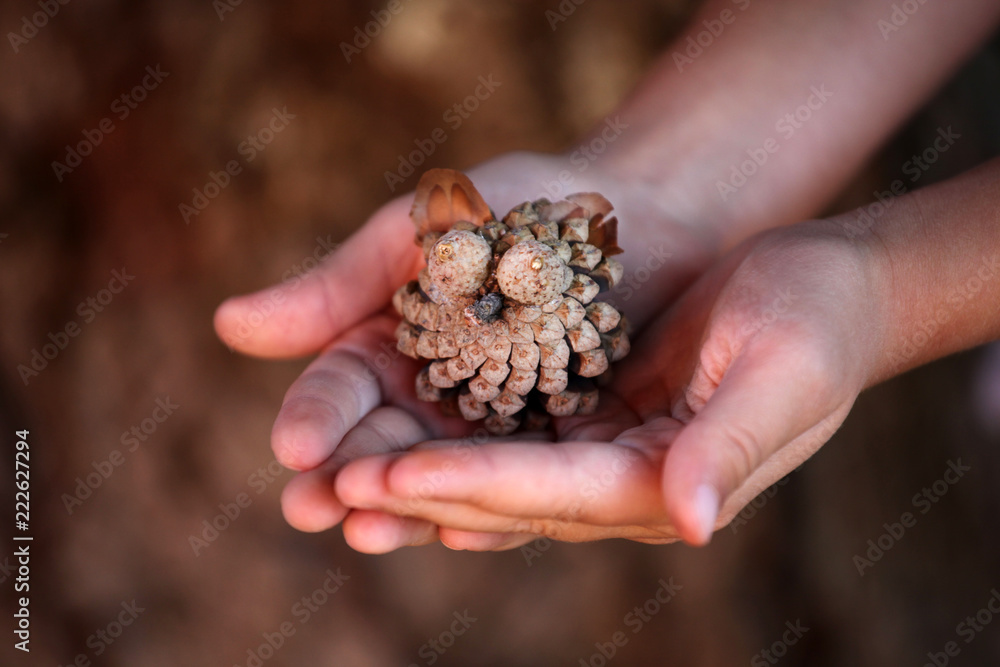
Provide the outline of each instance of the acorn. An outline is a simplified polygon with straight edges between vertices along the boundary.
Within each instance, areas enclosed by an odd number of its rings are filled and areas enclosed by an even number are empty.
[[[610,365],[629,353],[626,319],[610,304],[596,299],[623,279],[623,266],[613,257],[623,251],[617,246],[617,219],[609,216],[613,206],[599,193],[578,193],[554,203],[544,199],[524,202],[498,220],[466,175],[450,169],[433,169],[422,175],[410,215],[416,227],[416,242],[423,250],[427,264],[416,279],[398,289],[392,301],[402,320],[397,329],[397,347],[405,355],[428,362],[416,379],[416,394],[421,400],[443,402],[468,420],[482,420],[490,433],[507,435],[520,427],[543,428],[549,417],[593,413],[599,401],[597,386],[610,372]]]

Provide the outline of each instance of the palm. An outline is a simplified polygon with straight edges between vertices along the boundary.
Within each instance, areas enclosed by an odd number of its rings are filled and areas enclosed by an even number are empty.
[[[440,538],[450,545],[476,549],[515,547],[542,535],[568,541],[621,537],[659,543],[681,537],[700,544],[708,538],[706,531],[728,522],[750,499],[813,454],[840,424],[861,387],[865,347],[836,347],[869,314],[851,298],[847,286],[857,278],[852,252],[806,228],[775,233],[748,243],[707,273],[668,314],[651,323],[638,339],[635,351],[603,394],[601,407],[595,415],[557,420],[550,446],[524,440],[495,442],[473,447],[450,441],[424,442],[411,453],[376,456],[352,462],[337,479],[337,493],[348,505],[417,517],[441,526]],[[706,516],[700,488],[708,479],[716,496]],[[348,536],[364,546],[364,532]],[[791,295],[781,285],[796,285]],[[768,308],[781,310],[771,317]]]
[[[394,316],[387,313],[389,299],[395,288],[416,276],[424,257],[414,243],[407,198],[385,206],[288,300],[287,304],[237,349],[264,357],[289,357],[324,350],[288,391],[272,433],[272,444],[279,462],[302,473],[289,484],[282,501],[287,519],[303,530],[325,530],[344,519],[345,534],[356,548],[373,552],[437,538],[434,518],[398,520],[375,507],[348,512],[333,490],[332,480],[347,462],[373,455],[389,456],[418,444],[420,449],[448,447],[443,438],[467,438],[475,434],[477,426],[441,416],[438,406],[417,401],[412,390],[416,364],[394,353]],[[630,204],[617,210],[623,221],[625,284],[610,297],[639,327],[703,267],[711,253],[710,243],[694,229],[665,219],[664,211],[641,193],[626,193],[626,187],[590,169],[590,180],[574,183],[574,190],[597,189]],[[498,211],[540,194],[540,183],[551,182],[565,165],[558,159],[527,155],[510,155],[472,172],[483,195]],[[583,420],[568,419],[558,423],[555,436],[570,455],[614,456],[623,446],[608,443],[621,432],[639,423],[639,418],[611,389],[599,413]],[[215,323],[223,339],[243,310],[253,306],[254,297],[244,297],[221,306]],[[589,539],[612,536],[607,530],[586,526],[585,516],[563,539]],[[655,468],[631,466],[627,477],[646,480],[643,493],[655,493]],[[446,530],[445,539],[473,541],[483,538]],[[494,450],[492,444],[481,449],[488,454]],[[560,449],[543,448],[558,456]]]
[[[656,543],[678,539],[665,513],[660,483],[665,453],[682,423],[668,417],[638,412],[625,380],[616,380],[603,390],[599,409],[592,415],[555,419],[551,433],[520,434],[505,438],[486,438],[484,430],[459,419],[441,418],[436,406],[414,401],[404,389],[417,370],[409,362],[387,370],[382,383],[395,388],[382,397],[393,405],[377,409],[378,428],[365,427],[363,439],[352,433],[343,440],[327,464],[300,477],[299,485],[321,474],[328,485],[342,462],[352,460],[336,485],[337,499],[360,511],[345,520],[345,533],[353,545],[363,550],[384,550],[387,533],[395,536],[430,535],[427,525],[441,525],[440,538],[451,546],[476,549],[512,547],[542,535],[569,542],[621,537]],[[639,357],[623,363],[621,378],[626,378],[644,363]],[[419,456],[402,455],[403,449],[419,452]],[[655,403],[665,404],[667,396],[661,395]]]

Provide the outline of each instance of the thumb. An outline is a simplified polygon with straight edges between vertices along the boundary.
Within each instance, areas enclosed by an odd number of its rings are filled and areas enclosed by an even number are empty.
[[[365,318],[383,309],[397,288],[416,275],[422,254],[413,241],[413,226],[408,217],[410,198],[403,198],[386,205],[317,268],[301,278],[285,282],[248,295],[230,298],[219,306],[214,316],[214,325],[219,338],[231,348],[250,355],[273,358],[294,357],[314,353]]]
[[[681,431],[667,453],[663,475],[663,491],[667,512],[682,538],[693,545],[703,545],[709,542],[722,508],[733,515],[763,490],[785,475],[818,449],[839,425],[850,406],[850,401],[843,410],[831,411],[833,381],[811,353],[784,349],[766,354],[741,354],[733,363],[705,404]],[[840,413],[831,431],[830,412]],[[826,431],[824,439],[815,437],[817,429]],[[784,448],[795,440],[796,447]]]

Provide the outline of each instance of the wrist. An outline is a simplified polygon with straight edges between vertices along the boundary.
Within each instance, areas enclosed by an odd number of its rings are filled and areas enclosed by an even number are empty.
[[[871,332],[867,342],[866,371],[864,387],[871,387],[896,374],[892,369],[896,352],[894,342],[899,325],[899,318],[895,308],[896,302],[894,259],[888,248],[873,234],[856,237],[850,231],[851,227],[845,226],[846,216],[839,216],[831,220],[855,250],[860,259],[865,278],[865,285],[858,295],[863,301],[867,320],[870,324]]]
[[[993,250],[1000,247],[999,235],[994,221],[997,203],[995,185],[1000,169],[998,161],[959,177],[894,199],[876,219],[863,210],[842,215],[833,221],[869,259],[873,297],[877,302],[872,317],[880,322],[879,352],[868,385],[872,385],[930,361],[997,338],[1000,333],[1000,254]]]
[[[839,352],[835,357],[842,384],[857,393],[879,381],[889,352],[886,342],[893,325],[890,306],[893,296],[889,278],[892,272],[883,249],[876,243],[854,238],[844,232],[843,220],[836,217],[802,222],[771,232],[792,241],[792,247],[805,240],[812,246],[811,271],[802,277],[805,289],[811,283],[819,287],[821,297],[804,307],[812,311],[823,324],[821,332]]]

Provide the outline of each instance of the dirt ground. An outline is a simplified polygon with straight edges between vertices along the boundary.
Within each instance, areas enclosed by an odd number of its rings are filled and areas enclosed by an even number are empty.
[[[0,468],[4,529],[0,552],[2,665],[332,665],[358,667],[401,665],[755,665],[783,635],[796,641],[772,654],[784,665],[918,665],[953,640],[962,649],[951,665],[1000,663],[1000,619],[965,637],[956,628],[984,607],[999,586],[1000,380],[999,354],[982,348],[936,363],[868,391],[829,445],[702,550],[612,542],[493,554],[454,553],[438,545],[376,557],[350,551],[338,531],[306,536],[286,526],[277,499],[289,475],[273,463],[268,432],[285,390],[307,361],[262,362],[234,355],[212,334],[212,310],[225,297],[263,287],[313,263],[392,196],[383,174],[440,126],[448,136],[423,166],[466,167],[509,149],[561,150],[615,106],[680,28],[696,2],[587,0],[554,32],[545,14],[560,2],[413,1],[348,62],[341,49],[385,2],[100,0],[65,4],[30,40],[0,48]],[[995,42],[968,65],[857,178],[833,208],[860,205],[899,175],[900,166],[942,126],[953,125],[968,137],[936,163],[921,183],[947,178],[997,153],[1000,143],[1000,45]],[[14,651],[14,449],[20,429],[27,429],[31,455],[31,654]],[[503,86],[456,127],[444,115],[490,74]],[[2,32],[17,30],[38,5],[23,0],[0,5]],[[43,370],[25,378],[18,369],[49,344]],[[955,484],[933,486],[958,459],[968,469]],[[924,512],[911,498],[926,488],[945,489]],[[890,534],[907,510],[918,518],[900,537]],[[90,137],[93,150],[73,158],[65,148]],[[280,131],[246,142],[269,124]],[[872,559],[860,576],[855,556]]]

